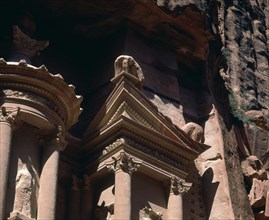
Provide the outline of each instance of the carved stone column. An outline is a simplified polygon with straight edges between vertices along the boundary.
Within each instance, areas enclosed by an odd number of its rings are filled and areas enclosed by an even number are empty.
[[[70,193],[69,201],[68,218],[70,220],[75,220],[80,219],[80,209],[79,211],[80,205],[80,185],[79,181],[80,182],[79,178],[75,175],[72,175],[72,187]]]
[[[37,219],[42,220],[46,219],[53,220],[55,219],[56,207],[57,182],[58,176],[58,171],[59,159],[60,149],[62,149],[62,132],[60,127],[56,136],[52,141],[48,142],[44,148],[42,159],[43,163],[42,164],[42,170],[40,178],[40,185],[38,203],[38,208]]]
[[[139,164],[133,161],[133,159],[123,152],[121,152],[119,157],[117,158],[113,157],[111,158],[115,161],[111,164],[107,164],[109,171],[113,171],[115,174],[115,193],[114,214],[114,219],[117,220],[131,220],[131,176],[134,171],[136,171],[139,166]]]
[[[269,191],[267,191],[266,193],[266,197],[265,210],[265,214],[264,212],[265,217],[269,217]]]
[[[9,165],[11,148],[12,136],[12,130],[14,126],[15,116],[16,118],[18,111],[19,113],[19,109],[16,109],[12,111],[7,111],[5,107],[2,107],[1,111],[0,112],[0,219],[4,219],[5,206],[6,196],[7,183],[8,177]]]
[[[167,220],[182,220],[183,218],[183,194],[187,193],[189,190],[192,184],[191,183],[187,183],[183,180],[179,179],[175,177],[172,177],[171,180],[171,184],[170,193],[168,201],[167,214]]]
[[[84,186],[82,192],[81,212],[81,219],[84,220],[89,220],[93,219],[93,212],[92,214],[93,206],[93,198],[92,185],[90,180],[88,176],[86,175],[84,175]]]

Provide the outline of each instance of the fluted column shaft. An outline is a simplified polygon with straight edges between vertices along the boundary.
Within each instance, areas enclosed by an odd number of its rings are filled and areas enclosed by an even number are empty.
[[[115,174],[115,192],[114,213],[114,219],[117,220],[131,220],[131,176],[134,171],[136,171],[139,166],[139,164],[133,161],[133,159],[129,156],[123,152],[121,152],[119,157],[117,158],[113,157],[111,158],[115,161],[114,162],[110,164],[106,164],[109,170],[114,172]]]
[[[182,220],[183,218],[183,195],[188,192],[192,184],[191,183],[187,183],[183,180],[174,177],[171,178],[171,183],[170,194],[168,199],[167,214],[167,220]]]
[[[0,219],[4,219],[5,209],[6,194],[8,178],[9,169],[10,157],[12,138],[12,130],[14,123],[15,117],[17,114],[18,110],[13,112],[11,111],[7,112],[5,108],[3,106],[2,109],[0,113]]]
[[[38,210],[37,219],[42,220],[48,219],[49,220],[54,220],[55,218],[56,208],[56,204],[57,182],[58,172],[59,156],[60,150],[58,146],[53,144],[50,145],[44,148],[43,161],[43,167],[40,179],[40,185],[38,203]]]

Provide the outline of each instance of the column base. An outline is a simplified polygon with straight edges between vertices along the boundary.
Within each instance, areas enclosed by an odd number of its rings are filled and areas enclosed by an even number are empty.
[[[11,216],[7,219],[10,220],[35,220],[35,218],[31,218],[17,212],[13,212],[9,215]]]

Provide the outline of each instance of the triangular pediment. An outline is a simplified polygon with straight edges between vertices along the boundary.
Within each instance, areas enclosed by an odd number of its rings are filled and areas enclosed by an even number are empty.
[[[129,124],[133,132],[139,131],[145,129],[145,131],[150,132],[158,136],[162,136],[170,139],[188,148],[193,145],[195,145],[193,140],[189,137],[180,129],[171,123],[171,120],[170,120],[159,112],[156,106],[135,86],[128,79],[123,76],[119,81],[110,95],[103,106],[89,126],[84,136],[91,137],[101,135],[103,131],[106,131],[113,128],[116,123],[119,124],[119,121],[124,121],[125,128]]]
[[[118,118],[123,117],[127,118],[136,122],[144,126],[157,132],[159,132],[159,129],[156,127],[152,126],[152,125],[142,113],[135,110],[131,104],[125,101],[123,101],[114,114],[108,122],[106,120],[105,125],[106,126],[107,126],[111,124],[117,120]]]

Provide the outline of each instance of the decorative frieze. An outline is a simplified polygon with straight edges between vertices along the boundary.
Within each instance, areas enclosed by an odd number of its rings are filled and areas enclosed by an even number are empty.
[[[41,96],[36,93],[32,92],[27,92],[18,90],[4,89],[2,90],[5,95],[5,99],[17,99],[26,100],[40,104],[41,104],[47,107],[54,112],[64,121],[67,119],[65,119],[67,116],[67,112],[65,112],[63,106],[64,106],[58,98],[53,99],[56,100],[58,102],[58,106],[61,106],[61,108],[57,107],[57,105],[53,102],[48,99]],[[5,84],[3,86],[7,87],[13,85],[9,85]],[[35,87],[30,87],[28,86],[29,89]]]
[[[133,140],[129,138],[125,138],[127,144],[155,158],[179,169],[186,171],[187,169],[187,168],[180,160],[176,160],[169,157],[157,150],[152,148],[147,145],[144,145],[140,144]],[[159,147],[161,147],[160,145]]]
[[[116,139],[113,143],[106,146],[102,145],[98,146],[95,152],[91,152],[91,160],[88,160],[88,162],[91,162],[115,150],[125,146],[127,147],[136,149],[144,153],[157,159],[158,160],[163,162],[167,164],[180,170],[187,171],[187,166],[185,165],[189,163],[189,161],[185,157],[181,156],[179,160],[178,156],[177,159],[173,158],[173,157],[168,156],[168,154],[158,150],[156,150],[163,147],[155,145],[156,149],[152,147],[148,144],[150,143],[141,144],[137,142],[138,138],[137,138],[135,142],[133,139],[125,137],[124,137]],[[157,163],[152,160],[151,163],[157,165],[155,166],[159,166],[159,163]],[[172,156],[172,152],[171,155]]]
[[[119,146],[125,143],[126,143],[125,138],[120,138],[118,139],[114,142],[106,147],[104,149],[102,153],[102,155],[104,155],[115,149]]]

